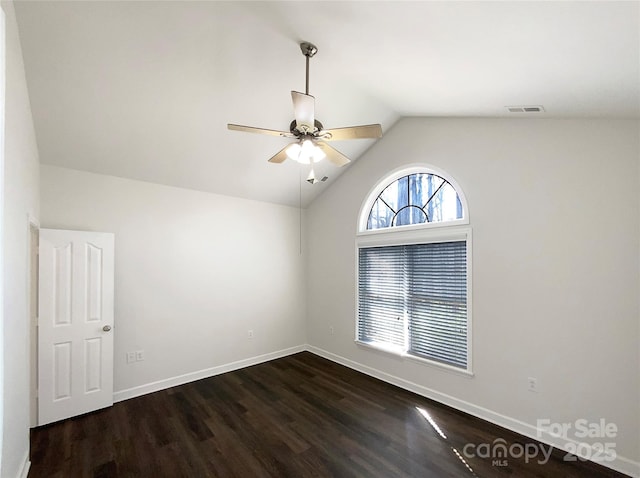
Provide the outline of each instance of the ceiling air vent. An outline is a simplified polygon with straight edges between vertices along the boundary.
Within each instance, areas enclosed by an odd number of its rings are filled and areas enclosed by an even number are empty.
[[[545,112],[544,107],[539,105],[529,105],[525,106],[506,106],[505,108],[511,113],[540,113]]]

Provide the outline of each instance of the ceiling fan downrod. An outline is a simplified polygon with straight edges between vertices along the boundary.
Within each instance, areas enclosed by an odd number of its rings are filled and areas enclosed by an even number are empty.
[[[305,94],[309,96],[309,62],[310,58],[314,56],[317,52],[317,47],[309,42],[303,42],[299,44],[303,54],[306,58],[306,73]]]

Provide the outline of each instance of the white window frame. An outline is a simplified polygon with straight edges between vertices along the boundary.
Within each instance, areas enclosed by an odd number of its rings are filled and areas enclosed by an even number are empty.
[[[359,346],[379,351],[420,363],[431,365],[440,369],[473,377],[472,348],[472,248],[472,230],[469,224],[469,212],[465,198],[461,188],[447,173],[429,165],[420,164],[407,166],[398,169],[381,179],[369,193],[360,210],[358,226],[355,243],[355,276],[357,285],[359,278],[359,250],[363,248],[459,241],[464,240],[466,244],[467,267],[466,272],[467,300],[467,365],[465,369],[408,353],[406,349],[401,351],[360,341],[358,335],[359,290],[356,285],[355,304],[355,317],[354,342]],[[366,230],[369,213],[377,197],[389,184],[404,176],[418,173],[435,174],[448,181],[457,192],[462,205],[463,215],[462,219],[442,222],[390,227],[372,230]]]

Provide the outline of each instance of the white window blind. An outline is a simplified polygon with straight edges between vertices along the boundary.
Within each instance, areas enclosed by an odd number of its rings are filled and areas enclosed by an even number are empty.
[[[379,247],[360,249],[359,258],[359,312],[358,339],[363,342],[395,349],[401,351],[405,349],[406,326],[405,321],[405,295],[406,280],[404,246],[398,247]]]
[[[465,240],[458,241],[359,248],[358,304],[358,341],[437,361],[463,369],[467,369],[467,245]]]

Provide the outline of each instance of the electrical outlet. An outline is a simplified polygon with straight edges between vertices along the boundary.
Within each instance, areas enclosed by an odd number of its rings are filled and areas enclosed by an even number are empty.
[[[334,335],[334,328],[331,324],[331,326],[329,326],[329,329],[330,335]]]
[[[248,329],[248,333],[247,335],[249,339],[252,339],[254,337],[254,333],[252,329],[250,329],[249,331]]]
[[[144,354],[144,350],[137,350],[135,354],[136,361],[142,361],[145,359]]]
[[[528,390],[531,392],[538,392],[538,388],[537,379],[533,377],[528,377]]]
[[[126,355],[126,359],[127,365],[136,361],[136,353],[134,352],[127,352]]]

